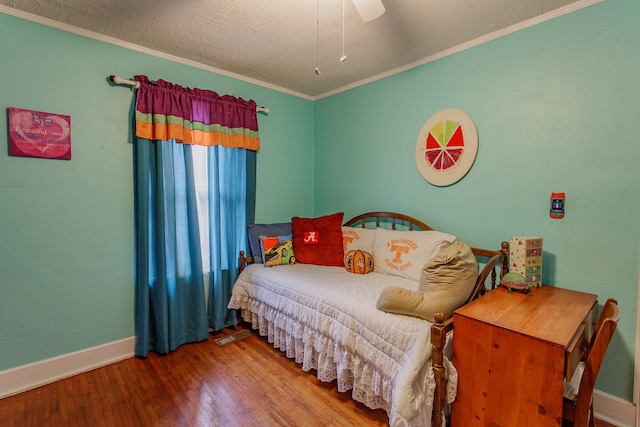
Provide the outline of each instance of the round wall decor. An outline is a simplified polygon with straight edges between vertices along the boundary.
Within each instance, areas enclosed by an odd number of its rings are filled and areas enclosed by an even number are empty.
[[[463,178],[473,165],[478,150],[478,140],[477,129],[469,116],[460,110],[454,109],[445,109],[435,114],[425,122],[417,138],[415,155],[418,169],[425,180],[436,186],[445,186],[453,184]]]

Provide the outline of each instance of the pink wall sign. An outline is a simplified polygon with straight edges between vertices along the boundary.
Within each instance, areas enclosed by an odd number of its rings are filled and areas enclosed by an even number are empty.
[[[8,111],[9,117],[9,155],[16,156],[71,160],[71,137],[70,116],[42,112],[9,107]]]

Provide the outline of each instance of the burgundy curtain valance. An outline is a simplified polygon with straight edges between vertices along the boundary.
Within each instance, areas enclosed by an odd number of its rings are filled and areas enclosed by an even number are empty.
[[[175,140],[182,143],[208,146],[221,145],[228,148],[242,148],[255,151],[260,150],[260,144],[255,101],[249,101],[229,95],[219,95],[214,91],[195,88],[187,88],[162,80],[150,81],[147,76],[139,75],[134,78],[140,85],[137,95],[135,112],[136,136],[152,140]]]

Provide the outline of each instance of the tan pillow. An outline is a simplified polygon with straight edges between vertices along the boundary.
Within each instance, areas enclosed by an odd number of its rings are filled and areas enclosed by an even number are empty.
[[[394,286],[388,287],[383,290],[377,301],[377,308],[387,312],[415,316],[433,322],[435,312],[442,312],[446,319],[452,315],[454,310],[464,304],[473,289],[478,273],[478,266],[477,261],[470,247],[462,242],[455,242],[434,258],[423,266],[418,290],[414,291]]]

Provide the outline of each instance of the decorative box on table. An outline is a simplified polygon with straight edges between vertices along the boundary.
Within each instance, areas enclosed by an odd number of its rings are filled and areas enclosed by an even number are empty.
[[[521,274],[525,279],[527,284],[533,287],[540,287],[542,284],[542,238],[530,236],[516,236],[511,238],[510,243],[510,272],[515,272]]]

